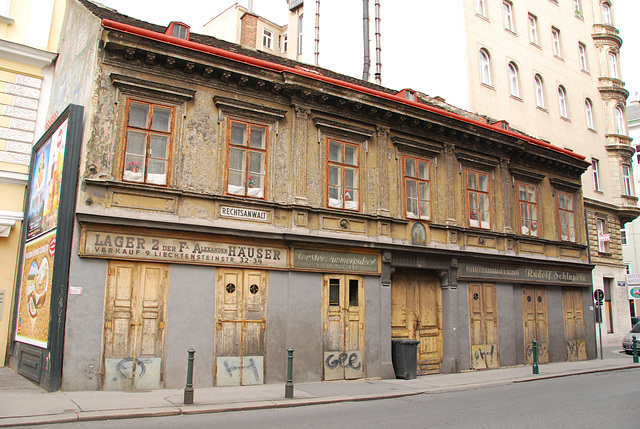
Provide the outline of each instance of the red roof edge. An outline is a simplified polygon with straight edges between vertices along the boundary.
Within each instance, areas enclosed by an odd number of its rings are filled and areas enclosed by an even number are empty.
[[[179,38],[108,19],[102,18],[103,27],[125,32],[198,51],[215,55],[251,65],[271,70],[290,73],[325,82],[417,108],[474,125],[478,127],[496,132],[526,141],[532,144],[553,150],[580,160],[585,160],[586,157],[568,150],[554,146],[546,142],[524,135],[492,126],[436,107],[408,100],[400,96],[387,93],[363,86],[322,75],[316,72],[310,72],[301,67],[290,67],[232,52],[219,48]]]

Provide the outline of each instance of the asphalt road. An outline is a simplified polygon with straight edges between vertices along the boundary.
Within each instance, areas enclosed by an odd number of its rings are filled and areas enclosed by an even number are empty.
[[[381,427],[398,429],[431,428],[575,428],[592,428],[613,427],[620,429],[640,427],[640,369],[629,369],[527,382],[494,387],[435,394],[425,394],[397,399],[339,403],[292,408],[138,419],[60,424],[54,428],[113,428],[128,427],[161,429],[178,427],[252,429],[286,428],[325,429],[329,428],[368,429]]]

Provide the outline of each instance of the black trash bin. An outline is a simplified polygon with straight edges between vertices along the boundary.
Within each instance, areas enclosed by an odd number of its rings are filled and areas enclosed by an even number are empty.
[[[397,379],[415,379],[417,376],[417,346],[420,341],[408,339],[396,339],[392,341],[392,361],[395,374]]]

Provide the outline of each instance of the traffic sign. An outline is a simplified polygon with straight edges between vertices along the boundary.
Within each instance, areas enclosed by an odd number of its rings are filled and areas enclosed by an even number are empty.
[[[602,303],[604,299],[604,292],[600,289],[596,289],[594,292],[594,297],[598,305],[602,305]]]

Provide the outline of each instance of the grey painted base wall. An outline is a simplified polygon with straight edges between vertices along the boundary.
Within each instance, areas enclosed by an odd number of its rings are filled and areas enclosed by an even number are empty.
[[[287,348],[294,348],[294,381],[321,381],[323,377],[322,324],[321,292],[323,275],[319,273],[272,271],[268,273],[269,288],[267,310],[265,369],[265,383],[282,383],[286,380]],[[196,351],[194,365],[194,387],[209,387],[214,385],[215,325],[215,293],[216,267],[172,264],[170,268],[169,293],[165,345],[165,375],[164,384],[166,388],[183,388],[186,382],[187,350],[191,347]],[[103,345],[104,306],[107,260],[72,257],[71,259],[70,286],[82,288],[82,294],[69,296],[66,328],[62,390],[102,390],[99,371]],[[391,360],[391,287],[382,285],[379,277],[369,276],[365,278],[365,341],[364,360],[365,376],[369,378],[394,378]],[[469,316],[466,283],[460,282],[456,288],[443,289],[443,373],[470,369]],[[520,285],[497,284],[499,347],[500,366],[524,364],[524,354],[521,291]],[[564,327],[562,303],[562,287],[546,287],[551,361],[563,361],[568,358],[564,341]],[[588,358],[596,358],[590,288],[583,288]]]

